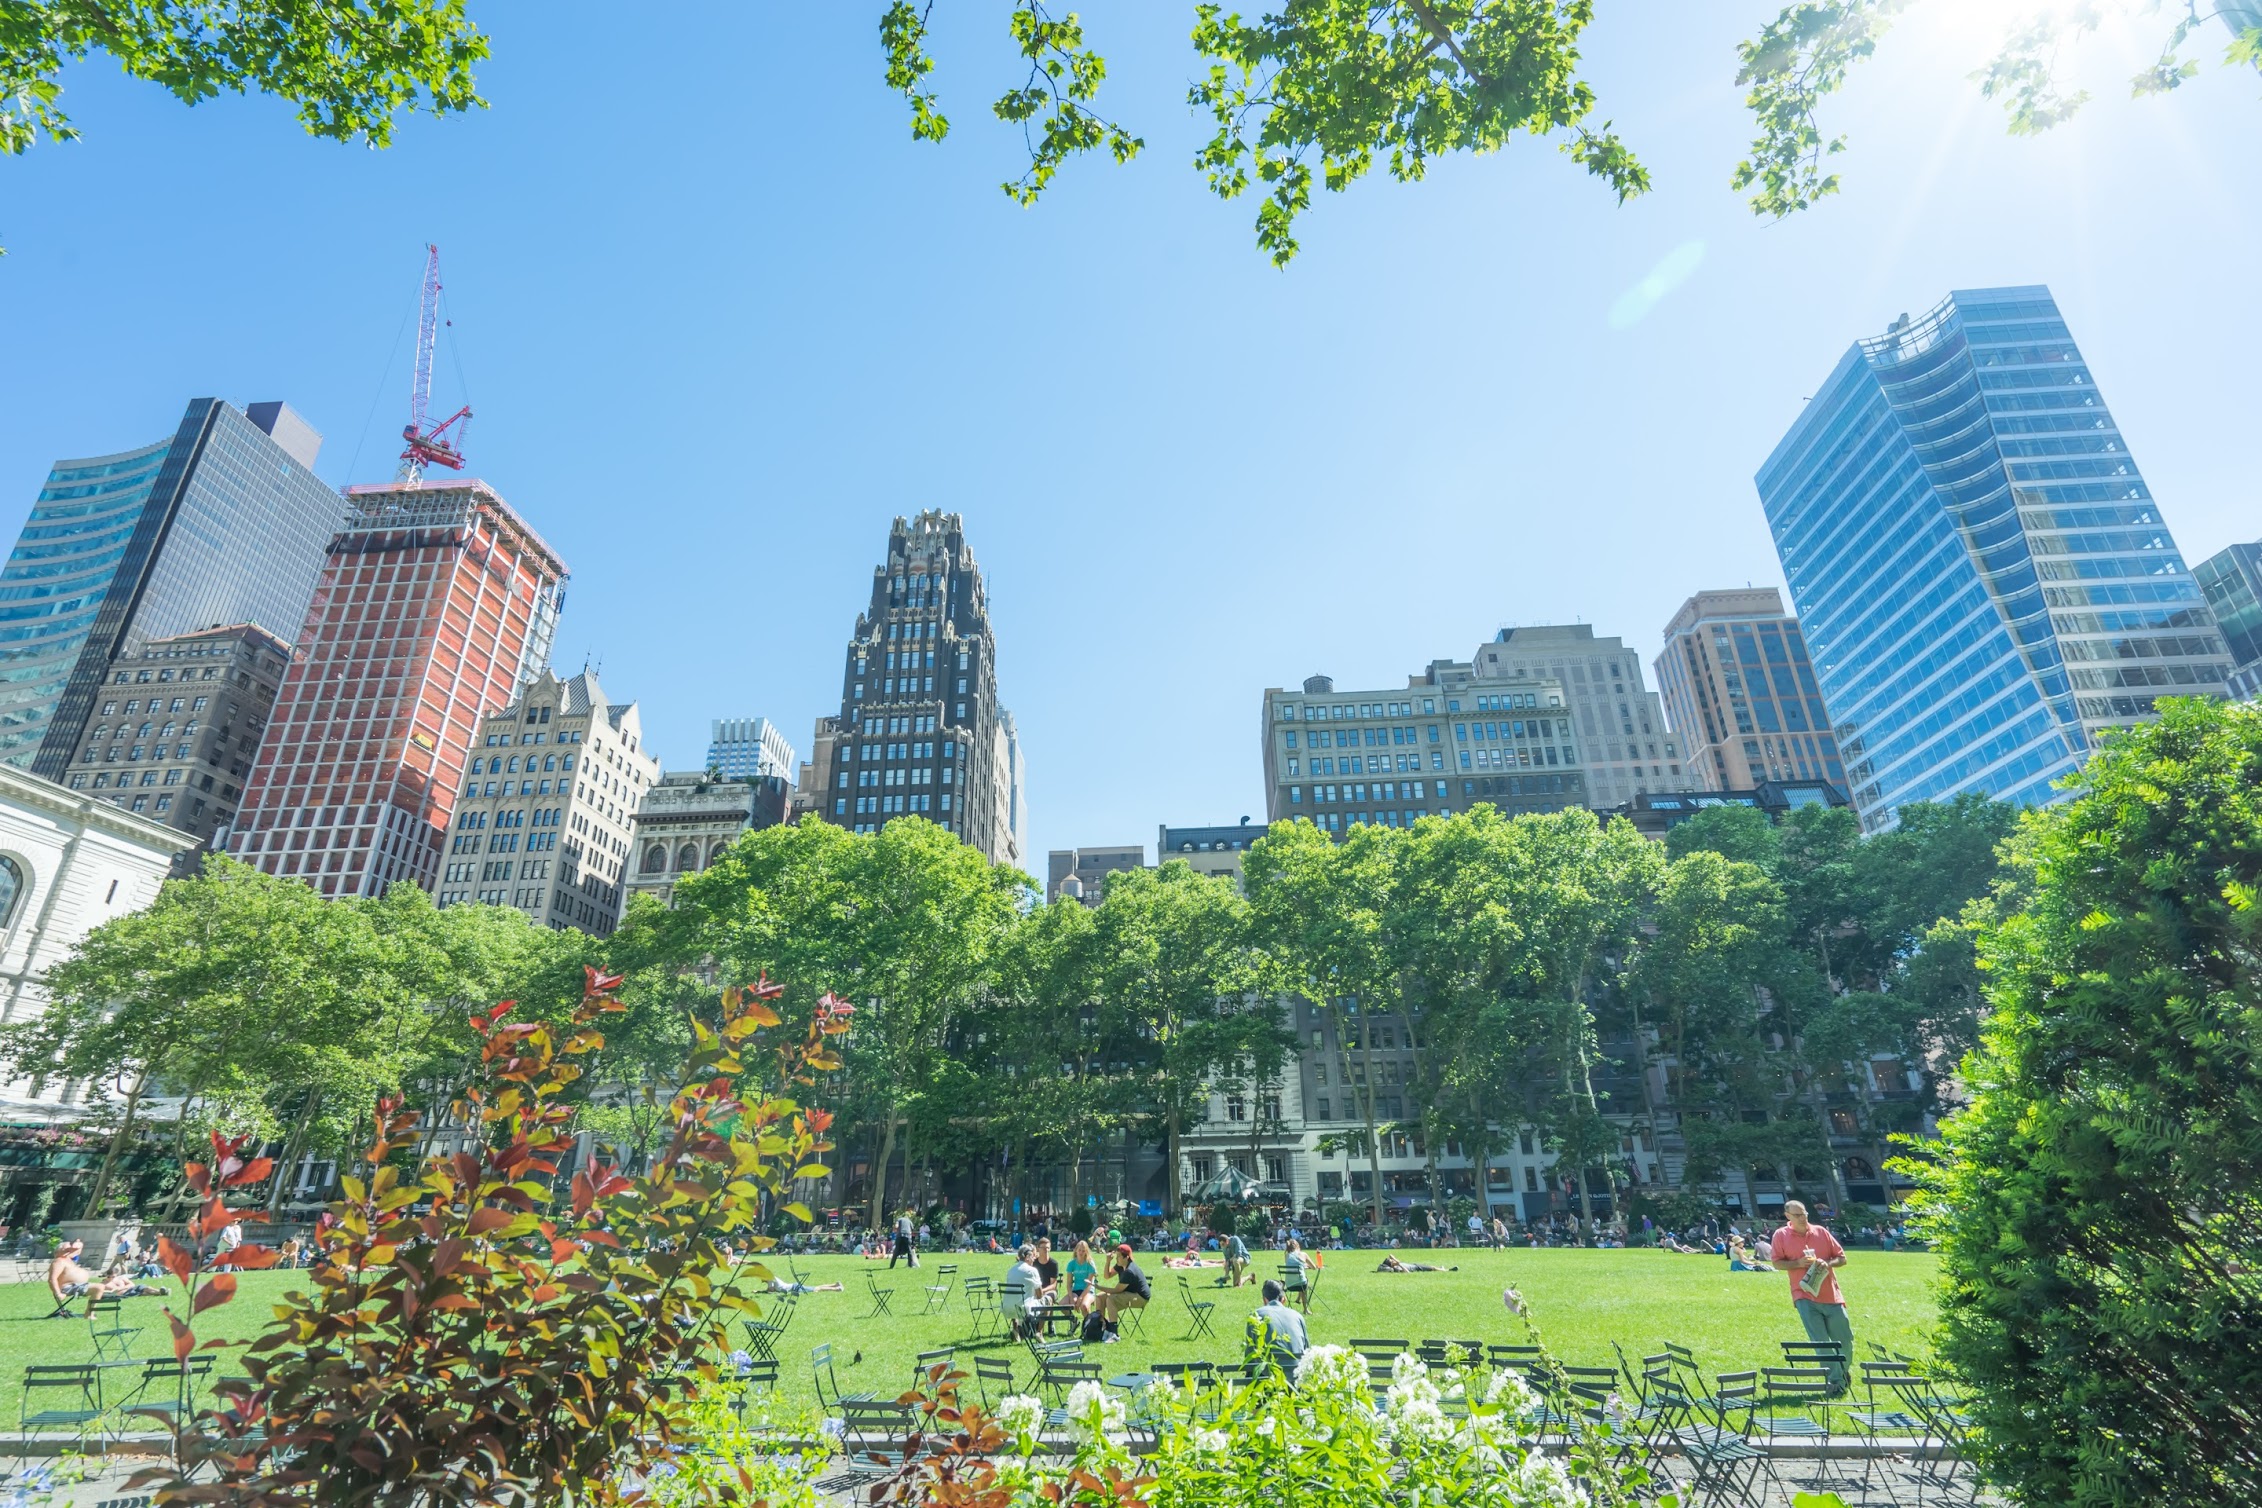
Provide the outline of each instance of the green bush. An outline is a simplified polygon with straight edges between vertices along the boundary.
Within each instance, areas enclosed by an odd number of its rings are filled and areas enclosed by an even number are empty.
[[[1925,1228],[1937,1244],[1944,1281],[1940,1355],[1967,1384],[1982,1464],[2022,1504],[2205,1506],[2262,1500],[2262,1340],[2255,1276],[2262,1219],[2262,827],[2262,711],[2197,700],[2167,700],[2159,723],[2122,733],[2081,772],[2068,803],[2030,815],[2009,847],[2032,896],[2024,910],[1982,933],[1981,955],[1994,1012],[1965,1071],[1972,1102],[1945,1124],[1938,1163],[1916,1166]]]

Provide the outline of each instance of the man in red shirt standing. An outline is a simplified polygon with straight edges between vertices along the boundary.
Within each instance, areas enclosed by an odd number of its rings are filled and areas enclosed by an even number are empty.
[[[1848,1382],[1848,1369],[1853,1353],[1853,1336],[1834,1271],[1847,1261],[1842,1245],[1824,1228],[1810,1223],[1806,1205],[1794,1199],[1784,1205],[1786,1224],[1773,1234],[1770,1254],[1772,1267],[1789,1273],[1795,1307],[1810,1341],[1837,1343],[1840,1358],[1827,1363],[1833,1394],[1845,1392]]]

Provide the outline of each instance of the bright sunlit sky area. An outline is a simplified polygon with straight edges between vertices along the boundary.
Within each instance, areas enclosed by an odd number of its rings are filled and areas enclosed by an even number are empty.
[[[1146,138],[1134,163],[1074,162],[1033,211],[1001,195],[1021,142],[987,107],[1016,78],[1002,0],[940,0],[935,83],[956,129],[943,146],[916,143],[880,77],[876,0],[636,7],[474,0],[496,54],[479,75],[487,111],[405,121],[388,152],[310,140],[276,100],[227,98],[190,110],[98,59],[67,74],[65,100],[86,138],[0,163],[0,517],[11,538],[54,459],[119,451],[170,435],[188,398],[286,399],[327,437],[318,472],[334,484],[388,479],[405,416],[422,243],[440,245],[448,304],[434,402],[474,405],[470,458],[573,568],[557,668],[595,662],[668,767],[697,766],[714,716],[768,715],[806,752],[813,718],[838,706],[843,650],[894,516],[933,506],[962,513],[990,585],[1003,689],[1024,739],[1035,869],[1049,847],[1154,840],[1156,825],[1261,820],[1260,695],[1324,672],[1343,688],[1387,687],[1514,624],[1585,621],[1653,656],[1666,618],[1695,589],[1781,582],[1751,477],[1849,343],[1962,287],[2045,282],[2056,294],[2188,560],[2262,533],[2254,459],[2262,78],[2218,68],[2225,33],[2194,38],[2210,67],[2176,96],[2130,102],[2131,31],[2093,48],[2096,101],[2069,126],[2015,139],[1968,78],[2018,7],[1926,0],[1828,107],[1826,129],[1848,132],[1843,194],[1785,224],[1759,222],[1726,183],[1749,138],[1733,45],[1774,12],[1773,0],[1601,0],[1586,50],[1601,109],[1654,173],[1656,191],[1625,206],[1540,139],[1438,163],[1420,185],[1376,177],[1316,204],[1285,273],[1253,249],[1254,202],[1218,203],[1193,169],[1191,0],[1087,0],[1087,31],[1110,63],[1103,105]]]

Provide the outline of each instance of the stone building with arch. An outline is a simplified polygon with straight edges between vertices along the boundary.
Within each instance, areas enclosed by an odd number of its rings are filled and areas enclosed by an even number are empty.
[[[668,772],[646,792],[635,816],[626,888],[629,895],[648,893],[671,905],[676,882],[711,865],[745,831],[777,825],[784,820],[790,789],[783,776],[769,775],[746,779],[725,779],[711,771]]]
[[[198,845],[195,836],[12,767],[0,765],[0,1024],[26,1020],[46,1009],[45,975],[97,925],[152,904],[177,855]],[[82,1114],[88,1086],[74,1082],[22,1081],[0,1085],[0,1123],[72,1121]]]

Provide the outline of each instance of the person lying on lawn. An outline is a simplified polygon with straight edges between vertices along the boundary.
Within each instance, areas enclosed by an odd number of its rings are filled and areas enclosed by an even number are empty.
[[[1403,1273],[1458,1271],[1457,1267],[1447,1268],[1425,1263],[1407,1263],[1394,1254],[1386,1254],[1377,1268],[1376,1272]]]

